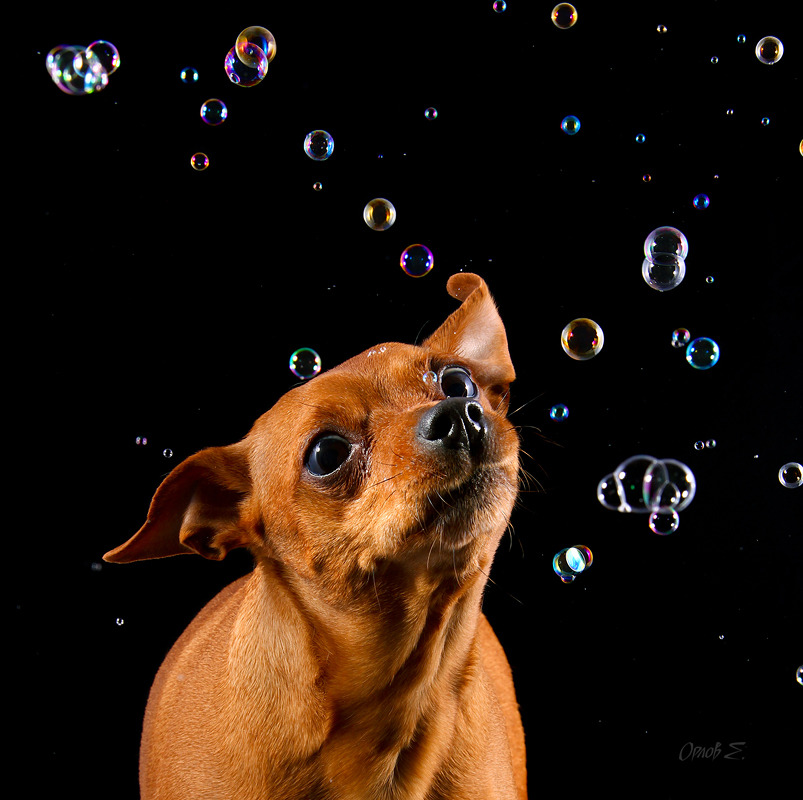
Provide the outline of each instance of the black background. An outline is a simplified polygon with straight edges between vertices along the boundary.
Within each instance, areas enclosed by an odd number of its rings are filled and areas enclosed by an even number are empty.
[[[72,12],[30,21],[15,75],[25,90],[6,167],[18,175],[9,240],[20,245],[6,300],[14,410],[9,432],[20,471],[6,498],[18,518],[12,530],[14,740],[32,796],[66,788],[90,797],[134,798],[141,717],[151,680],[170,645],[208,598],[251,566],[246,553],[217,564],[189,558],[122,566],[103,565],[100,556],[139,528],[155,487],[172,467],[200,448],[235,441],[295,380],[286,365],[296,347],[314,347],[327,368],[382,340],[414,341],[435,328],[457,304],[444,292],[447,276],[461,270],[481,273],[499,302],[518,376],[512,401],[532,480],[497,557],[484,606],[512,661],[527,738],[531,796],[686,798],[714,790],[745,798],[774,785],[799,755],[803,640],[800,634],[802,489],[784,490],[776,477],[781,464],[803,460],[801,440],[801,19],[794,2],[763,4],[744,12],[727,3],[578,3],[578,24],[561,31],[550,22],[551,3],[511,0],[503,14],[482,3],[346,4],[283,3],[188,9],[169,20],[149,12]],[[680,459],[697,475],[697,496],[670,537],[652,535],[644,517],[607,511],[594,498],[598,479],[638,452]],[[123,62],[104,92],[77,98],[59,92],[45,70],[45,54],[57,44],[86,44],[99,37],[117,45]],[[656,293],[640,278],[643,240],[660,225],[678,226],[690,241],[686,279],[671,292]],[[228,82],[222,61],[240,31],[261,24],[276,36],[278,51],[262,84],[245,90]],[[574,317],[591,317],[604,328],[605,348],[590,362],[574,362],[560,350],[560,331]],[[669,341],[679,325],[719,342],[721,361],[709,371],[694,371]],[[556,551],[579,542],[592,548],[595,564],[571,586],[562,584],[550,566]],[[422,279],[409,278],[399,267],[400,252],[415,241],[431,247],[436,267]],[[399,218],[385,233],[368,230],[361,209],[377,195],[392,199]],[[316,127],[330,131],[336,144],[331,160],[313,163],[302,150],[304,136]],[[197,111],[209,96],[225,100],[230,116],[220,128],[205,127]],[[767,67],[753,53],[757,40],[772,33],[785,43],[782,61]],[[564,135],[559,122],[570,113],[582,120],[578,135]],[[196,150],[209,155],[209,169],[194,173],[188,161]],[[547,412],[555,402],[569,406],[569,419],[554,423]],[[182,85],[178,72],[187,65],[199,69],[197,85]],[[708,193],[710,208],[694,209],[693,196]],[[711,439],[717,446],[696,451],[694,441]]]

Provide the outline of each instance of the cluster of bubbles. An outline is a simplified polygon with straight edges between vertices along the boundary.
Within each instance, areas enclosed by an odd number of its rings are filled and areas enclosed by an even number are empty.
[[[322,363],[320,356],[315,350],[306,347],[302,347],[293,352],[289,361],[289,369],[295,376],[302,380],[307,380],[315,376],[321,371]]]
[[[800,488],[803,484],[803,465],[797,462],[789,462],[780,468],[778,474],[779,481],[784,488]]]
[[[570,583],[574,581],[576,576],[590,567],[593,561],[593,555],[590,549],[583,545],[576,545],[559,551],[553,558],[553,569],[563,583]]]
[[[719,345],[712,339],[708,337],[697,337],[693,341],[689,330],[681,327],[673,330],[671,341],[672,346],[677,349],[685,348],[685,356],[688,363],[694,368],[700,370],[710,369],[718,362],[720,355]]]
[[[329,159],[333,153],[334,149],[334,139],[326,130],[313,130],[306,135],[304,142],[304,151],[310,159],[317,161],[324,161]]]
[[[269,30],[260,26],[252,26],[243,30],[238,36],[234,45],[227,54],[224,60],[224,69],[231,82],[241,87],[251,87],[260,83],[267,74],[269,62],[276,56],[276,40]]]
[[[653,289],[663,292],[676,288],[683,280],[686,271],[685,262],[689,249],[688,240],[682,232],[672,226],[664,226],[655,229],[646,237],[644,244],[644,258],[642,264],[642,275],[646,283]]]
[[[390,201],[384,198],[375,198],[367,203],[363,211],[363,217],[365,222],[371,230],[382,231],[387,230],[395,223],[396,217],[396,209]]]
[[[576,8],[571,3],[559,3],[552,9],[551,18],[554,25],[560,29],[568,29],[572,27],[576,24],[578,16]]]
[[[649,528],[656,534],[667,535],[677,530],[679,523],[679,513],[691,503],[696,491],[696,480],[688,465],[673,459],[657,459],[648,455],[637,455],[625,460],[610,474],[601,479],[597,488],[597,499],[606,508],[625,513],[649,513]]]
[[[120,66],[120,57],[117,48],[106,40],[96,40],[86,47],[71,45],[60,45],[51,49],[46,58],[46,67],[53,81],[60,90],[69,95],[83,95],[90,94],[103,90],[108,84],[109,78]]]
[[[583,361],[591,359],[601,351],[604,343],[604,335],[601,327],[593,320],[586,318],[577,318],[568,323],[561,332],[561,345],[565,353],[575,360]]]
[[[421,277],[429,273],[432,269],[434,265],[434,257],[432,251],[425,245],[419,243],[410,245],[403,250],[400,259],[400,265],[403,271],[408,275],[412,277]]]

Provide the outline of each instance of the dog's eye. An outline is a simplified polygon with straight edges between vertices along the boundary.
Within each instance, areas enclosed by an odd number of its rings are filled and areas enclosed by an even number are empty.
[[[351,444],[343,437],[333,434],[326,434],[317,439],[308,452],[305,463],[307,468],[313,475],[320,476],[328,475],[338,469],[347,459],[351,450]]]
[[[460,367],[450,367],[445,369],[441,377],[441,386],[442,390],[447,397],[474,397],[477,393],[477,389],[471,378],[470,373],[466,370]]]

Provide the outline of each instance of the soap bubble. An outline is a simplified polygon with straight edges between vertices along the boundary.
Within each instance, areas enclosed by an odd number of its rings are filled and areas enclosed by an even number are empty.
[[[576,116],[570,115],[564,118],[561,123],[561,129],[569,135],[574,135],[580,130],[581,124],[579,119]]]
[[[776,36],[765,36],[757,44],[755,50],[755,54],[759,61],[765,64],[772,65],[778,63],[783,56],[784,48],[782,43]]]
[[[693,203],[694,207],[701,210],[709,207],[710,202],[710,198],[705,194],[702,193],[697,195],[693,199]]]
[[[647,508],[654,511],[665,512],[672,510],[679,512],[687,507],[693,499],[696,492],[696,480],[690,468],[679,461],[673,459],[655,460],[644,472],[642,488],[644,502]]]
[[[255,44],[247,42],[240,46],[231,47],[224,60],[224,69],[231,82],[242,87],[251,87],[261,83],[268,71],[268,59],[264,52]]]
[[[652,513],[649,518],[649,527],[652,532],[663,536],[668,535],[676,531],[679,525],[679,514],[673,509],[666,511],[657,511]]]
[[[69,95],[80,95],[91,94],[106,87],[108,83],[108,74],[98,57],[81,46],[67,45],[59,45],[51,50],[46,57],[46,67],[53,81],[62,92]]]
[[[493,4],[493,10],[498,13],[501,13],[505,11],[507,6],[505,0],[495,0]]]
[[[110,42],[103,40],[96,40],[86,47],[87,54],[96,57],[109,77],[120,67],[120,57],[118,49]]]
[[[688,256],[689,248],[688,241],[685,235],[675,227],[663,226],[652,231],[644,241],[644,256],[651,259],[657,254],[665,254],[676,255],[684,259]]]
[[[638,133],[635,138],[635,141],[640,144],[644,143],[646,140],[646,136],[642,133]]]
[[[260,56],[249,49],[248,45],[255,45],[266,58],[268,62],[272,61],[276,54],[276,43],[275,38],[269,30],[260,26],[252,26],[243,30],[238,36],[235,43],[235,48],[243,64],[252,67],[257,67],[253,59],[259,60]]]
[[[593,560],[593,555],[590,549],[582,544],[560,550],[553,558],[553,569],[564,583],[571,583],[577,575],[589,568],[592,564]]]
[[[406,274],[412,277],[420,277],[425,275],[434,267],[434,257],[431,250],[426,246],[422,244],[413,244],[404,249],[401,255],[400,261],[400,265]]]
[[[689,364],[696,369],[703,370],[709,369],[715,365],[718,361],[720,356],[720,350],[718,344],[713,340],[707,337],[698,337],[689,343],[686,350],[686,359]]]
[[[223,123],[227,117],[228,113],[227,108],[224,102],[216,98],[210,98],[202,104],[200,111],[201,119],[208,125],[213,126],[217,126]]]
[[[396,217],[396,212],[395,208],[391,202],[384,198],[375,198],[367,203],[364,209],[363,214],[365,222],[372,230],[383,231],[389,228],[394,224]]]
[[[557,421],[562,421],[568,418],[569,414],[569,408],[564,404],[557,404],[552,406],[549,413],[551,419]]]
[[[565,326],[561,334],[561,345],[564,351],[572,358],[576,360],[589,360],[600,352],[604,343],[604,335],[600,326],[592,320],[587,318],[578,318],[573,320]]]
[[[435,120],[438,116],[438,112],[436,108],[432,107],[429,107],[425,110],[424,115],[427,120]]]
[[[316,351],[310,348],[303,347],[294,351],[290,358],[289,367],[292,373],[303,381],[313,377],[319,373],[322,366],[322,362],[320,357]]]
[[[672,346],[678,349],[687,346],[690,340],[690,333],[688,329],[684,328],[677,328],[672,335]]]
[[[678,286],[686,275],[685,260],[681,257],[669,254],[656,254],[653,261],[646,257],[642,263],[642,274],[645,281],[650,287],[658,291],[668,291]]]
[[[304,150],[311,160],[322,161],[326,160],[333,154],[334,146],[334,142],[333,138],[327,131],[321,130],[314,130],[306,135],[304,142]]]
[[[205,153],[197,152],[191,156],[190,162],[193,169],[197,171],[204,171],[209,165],[209,160]]]
[[[181,70],[180,75],[180,79],[183,83],[188,84],[197,83],[199,76],[197,69],[190,67],[186,67]]]
[[[789,462],[779,469],[778,476],[779,481],[784,488],[797,488],[803,485],[803,466],[797,462]]]
[[[560,3],[554,7],[551,13],[551,18],[554,25],[561,29],[566,29],[570,28],[576,23],[578,16],[576,8],[571,3]]]

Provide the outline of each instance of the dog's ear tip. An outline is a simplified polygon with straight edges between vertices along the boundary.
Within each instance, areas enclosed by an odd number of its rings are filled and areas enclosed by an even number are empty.
[[[474,291],[484,285],[484,280],[478,275],[474,273],[461,273],[454,273],[447,281],[447,292],[456,299],[463,301]]]

